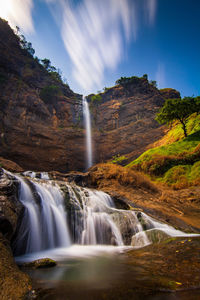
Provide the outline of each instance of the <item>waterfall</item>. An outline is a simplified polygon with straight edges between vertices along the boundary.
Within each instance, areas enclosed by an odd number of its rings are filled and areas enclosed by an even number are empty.
[[[68,185],[69,192],[71,205],[71,224],[73,224],[73,238],[75,243],[91,245],[100,244],[108,244],[119,245],[117,246],[123,245],[123,241],[121,233],[119,228],[111,216],[111,212],[113,212],[114,204],[110,196],[100,191],[94,191],[73,185],[72,186]]]
[[[46,249],[65,248],[73,244],[86,245],[103,245],[124,246],[143,247],[153,242],[158,242],[172,236],[191,236],[158,221],[140,211],[117,209],[111,197],[107,194],[103,192],[77,186],[75,183],[59,182],[52,181],[46,173],[38,179],[37,177],[33,178],[35,174],[28,172],[29,179],[16,175],[15,179],[19,181],[20,185],[19,190],[19,199],[24,207],[23,215],[19,223],[15,239],[13,243],[13,250],[16,255],[26,254],[41,251]]]
[[[84,121],[86,132],[86,139],[87,161],[86,165],[87,169],[91,167],[93,163],[92,152],[92,142],[91,125],[91,121],[89,108],[88,103],[85,97],[83,97],[83,109]]]
[[[19,226],[17,237],[13,245],[15,254],[20,254],[24,253],[37,252],[45,249],[49,249],[59,247],[68,247],[71,243],[66,220],[67,218],[64,206],[64,199],[58,186],[45,183],[39,183],[32,181],[25,181],[21,176],[15,176],[20,183],[19,198],[24,207],[24,212],[22,220]]]

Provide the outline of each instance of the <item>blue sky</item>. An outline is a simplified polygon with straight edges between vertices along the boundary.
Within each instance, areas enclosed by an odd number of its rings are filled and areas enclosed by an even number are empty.
[[[0,0],[0,16],[8,19],[12,26],[18,25],[24,33],[28,41],[32,42],[38,58],[49,58],[54,66],[62,70],[63,75],[67,80],[71,88],[76,92],[87,95],[92,92],[96,93],[100,89],[114,85],[115,81],[122,76],[141,76],[147,72],[150,80],[157,80],[159,88],[171,87],[180,91],[182,96],[200,95],[200,11],[200,0],[78,0],[74,1],[64,0],[5,0]]]

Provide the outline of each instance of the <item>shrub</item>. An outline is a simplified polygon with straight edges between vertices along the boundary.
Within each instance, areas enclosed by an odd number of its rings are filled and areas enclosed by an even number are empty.
[[[101,103],[102,98],[101,95],[97,94],[98,95],[92,95],[91,97],[91,101],[93,104],[97,104],[98,105],[100,101]]]

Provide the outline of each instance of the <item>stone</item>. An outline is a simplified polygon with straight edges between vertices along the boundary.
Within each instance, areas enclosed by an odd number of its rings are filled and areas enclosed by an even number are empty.
[[[44,268],[49,268],[53,267],[57,265],[56,261],[53,260],[49,258],[41,258],[43,259],[34,260],[34,261],[21,264],[20,266],[24,268],[31,268],[35,269]]]

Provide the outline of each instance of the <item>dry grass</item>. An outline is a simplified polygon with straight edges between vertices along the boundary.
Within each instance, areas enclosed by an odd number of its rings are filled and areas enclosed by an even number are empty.
[[[136,189],[143,189],[154,193],[158,192],[158,190],[156,186],[148,179],[148,177],[136,171],[134,171],[129,168],[125,168],[121,166],[115,164],[111,164],[109,163],[107,164],[99,164],[94,167],[90,169],[90,179],[92,184],[98,186],[103,182],[101,181],[106,181],[110,184],[118,182],[121,186],[128,187]]]

